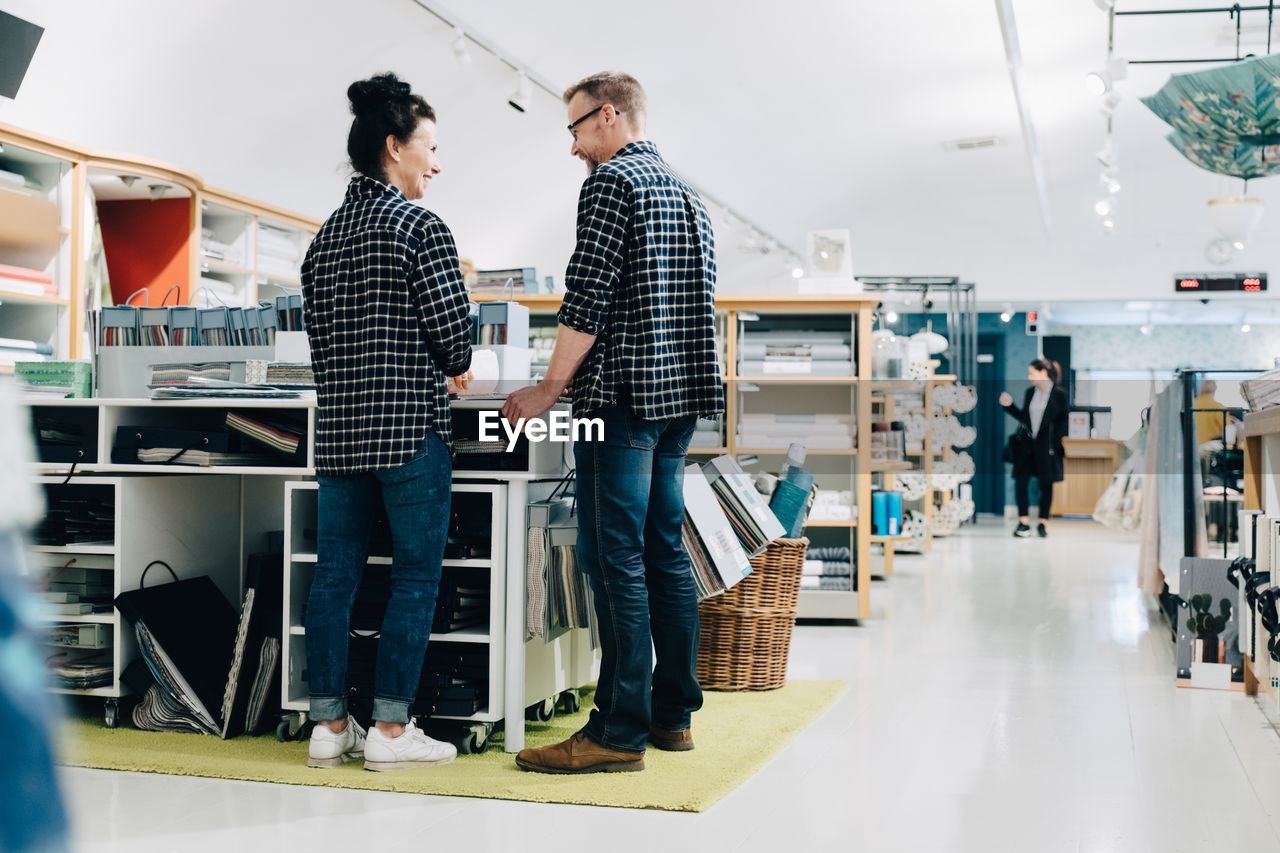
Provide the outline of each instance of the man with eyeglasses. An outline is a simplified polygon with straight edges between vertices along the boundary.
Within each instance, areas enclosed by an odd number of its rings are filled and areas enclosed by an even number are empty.
[[[568,266],[557,339],[545,380],[511,395],[502,412],[509,421],[542,416],[571,384],[575,417],[601,418],[605,426],[603,441],[575,441],[579,516],[578,561],[591,583],[602,644],[601,673],[589,722],[578,734],[556,745],[519,752],[518,766],[547,774],[642,771],[646,742],[673,752],[692,749],[691,714],[703,705],[695,670],[699,627],[695,588],[681,535],[684,514],[683,473],[687,449],[697,417],[723,412],[725,401],[714,336],[715,261],[712,230],[706,210],[697,193],[671,170],[645,135],[646,99],[640,84],[628,74],[605,72],[581,80],[565,92],[573,154],[590,169],[579,198],[576,248]]]

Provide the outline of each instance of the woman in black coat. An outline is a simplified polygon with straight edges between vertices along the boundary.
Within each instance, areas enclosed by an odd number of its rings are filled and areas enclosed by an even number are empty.
[[[1009,441],[1005,459],[1012,462],[1019,521],[1013,535],[1026,538],[1032,534],[1029,524],[1029,481],[1034,477],[1038,482],[1040,495],[1037,531],[1040,537],[1047,537],[1045,522],[1050,514],[1054,483],[1064,480],[1062,440],[1067,432],[1069,402],[1066,393],[1056,385],[1060,379],[1060,368],[1055,362],[1037,358],[1028,368],[1028,379],[1033,385],[1026,392],[1023,408],[1015,406],[1012,396],[1006,391],[999,398],[1000,406],[1020,423],[1020,428]]]

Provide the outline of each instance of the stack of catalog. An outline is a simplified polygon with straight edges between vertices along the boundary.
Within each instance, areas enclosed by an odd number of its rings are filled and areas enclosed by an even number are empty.
[[[751,564],[703,471],[697,464],[686,466],[683,482],[683,492],[685,503],[685,516],[683,524],[683,541],[690,558],[699,601],[718,594],[733,586],[752,571]]]
[[[711,418],[700,418],[696,423],[695,429],[689,444],[689,448],[716,448],[724,446],[722,435],[722,426],[718,415]]]
[[[732,525],[743,549],[750,556],[755,556],[763,552],[770,542],[783,536],[785,532],[782,525],[769,507],[767,500],[756,489],[752,480],[742,469],[733,456],[725,455],[711,459],[703,467],[703,471],[728,519]]]
[[[1280,369],[1262,372],[1247,380],[1241,382],[1241,392],[1253,411],[1257,411],[1280,404]]]
[[[854,424],[851,416],[839,414],[766,414],[748,413],[743,415],[739,423],[737,442],[738,447],[764,450],[773,449],[785,450],[793,443],[803,443],[808,449],[843,450],[854,448]]]
[[[298,276],[302,260],[302,247],[295,233],[272,227],[261,223],[257,235],[257,268],[264,273],[293,278]]]
[[[844,377],[855,375],[850,333],[838,331],[787,331],[746,332],[738,345],[738,375],[744,377],[790,376]]]
[[[850,548],[844,547],[819,547],[809,549],[802,568],[801,589],[847,591],[852,590],[852,561]]]

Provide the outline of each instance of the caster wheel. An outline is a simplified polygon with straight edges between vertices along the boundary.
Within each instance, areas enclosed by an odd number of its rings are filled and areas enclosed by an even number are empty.
[[[459,749],[460,753],[466,755],[477,755],[482,754],[486,751],[488,743],[486,738],[481,733],[472,731],[468,733],[461,741]]]
[[[581,697],[576,691],[570,690],[562,693],[559,697],[559,705],[562,712],[566,714],[571,714],[578,713],[581,709]]]
[[[547,699],[542,702],[527,709],[526,716],[527,720],[546,723],[553,719],[555,712],[555,703],[554,699]]]
[[[276,735],[278,742],[283,743],[291,740],[289,731],[290,727],[288,719],[283,719],[278,725],[276,729]]]
[[[104,723],[107,728],[113,729],[117,727],[119,722],[119,711],[118,704],[113,700],[107,702],[104,708]]]

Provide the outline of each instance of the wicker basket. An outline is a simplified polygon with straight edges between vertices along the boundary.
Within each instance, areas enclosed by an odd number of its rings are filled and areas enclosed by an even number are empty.
[[[751,559],[753,572],[727,592],[704,601],[700,606],[701,637],[697,665],[699,683],[706,689],[732,691],[767,690],[781,688],[785,682],[790,642],[797,613],[798,597],[808,538],[774,540],[761,555]]]

